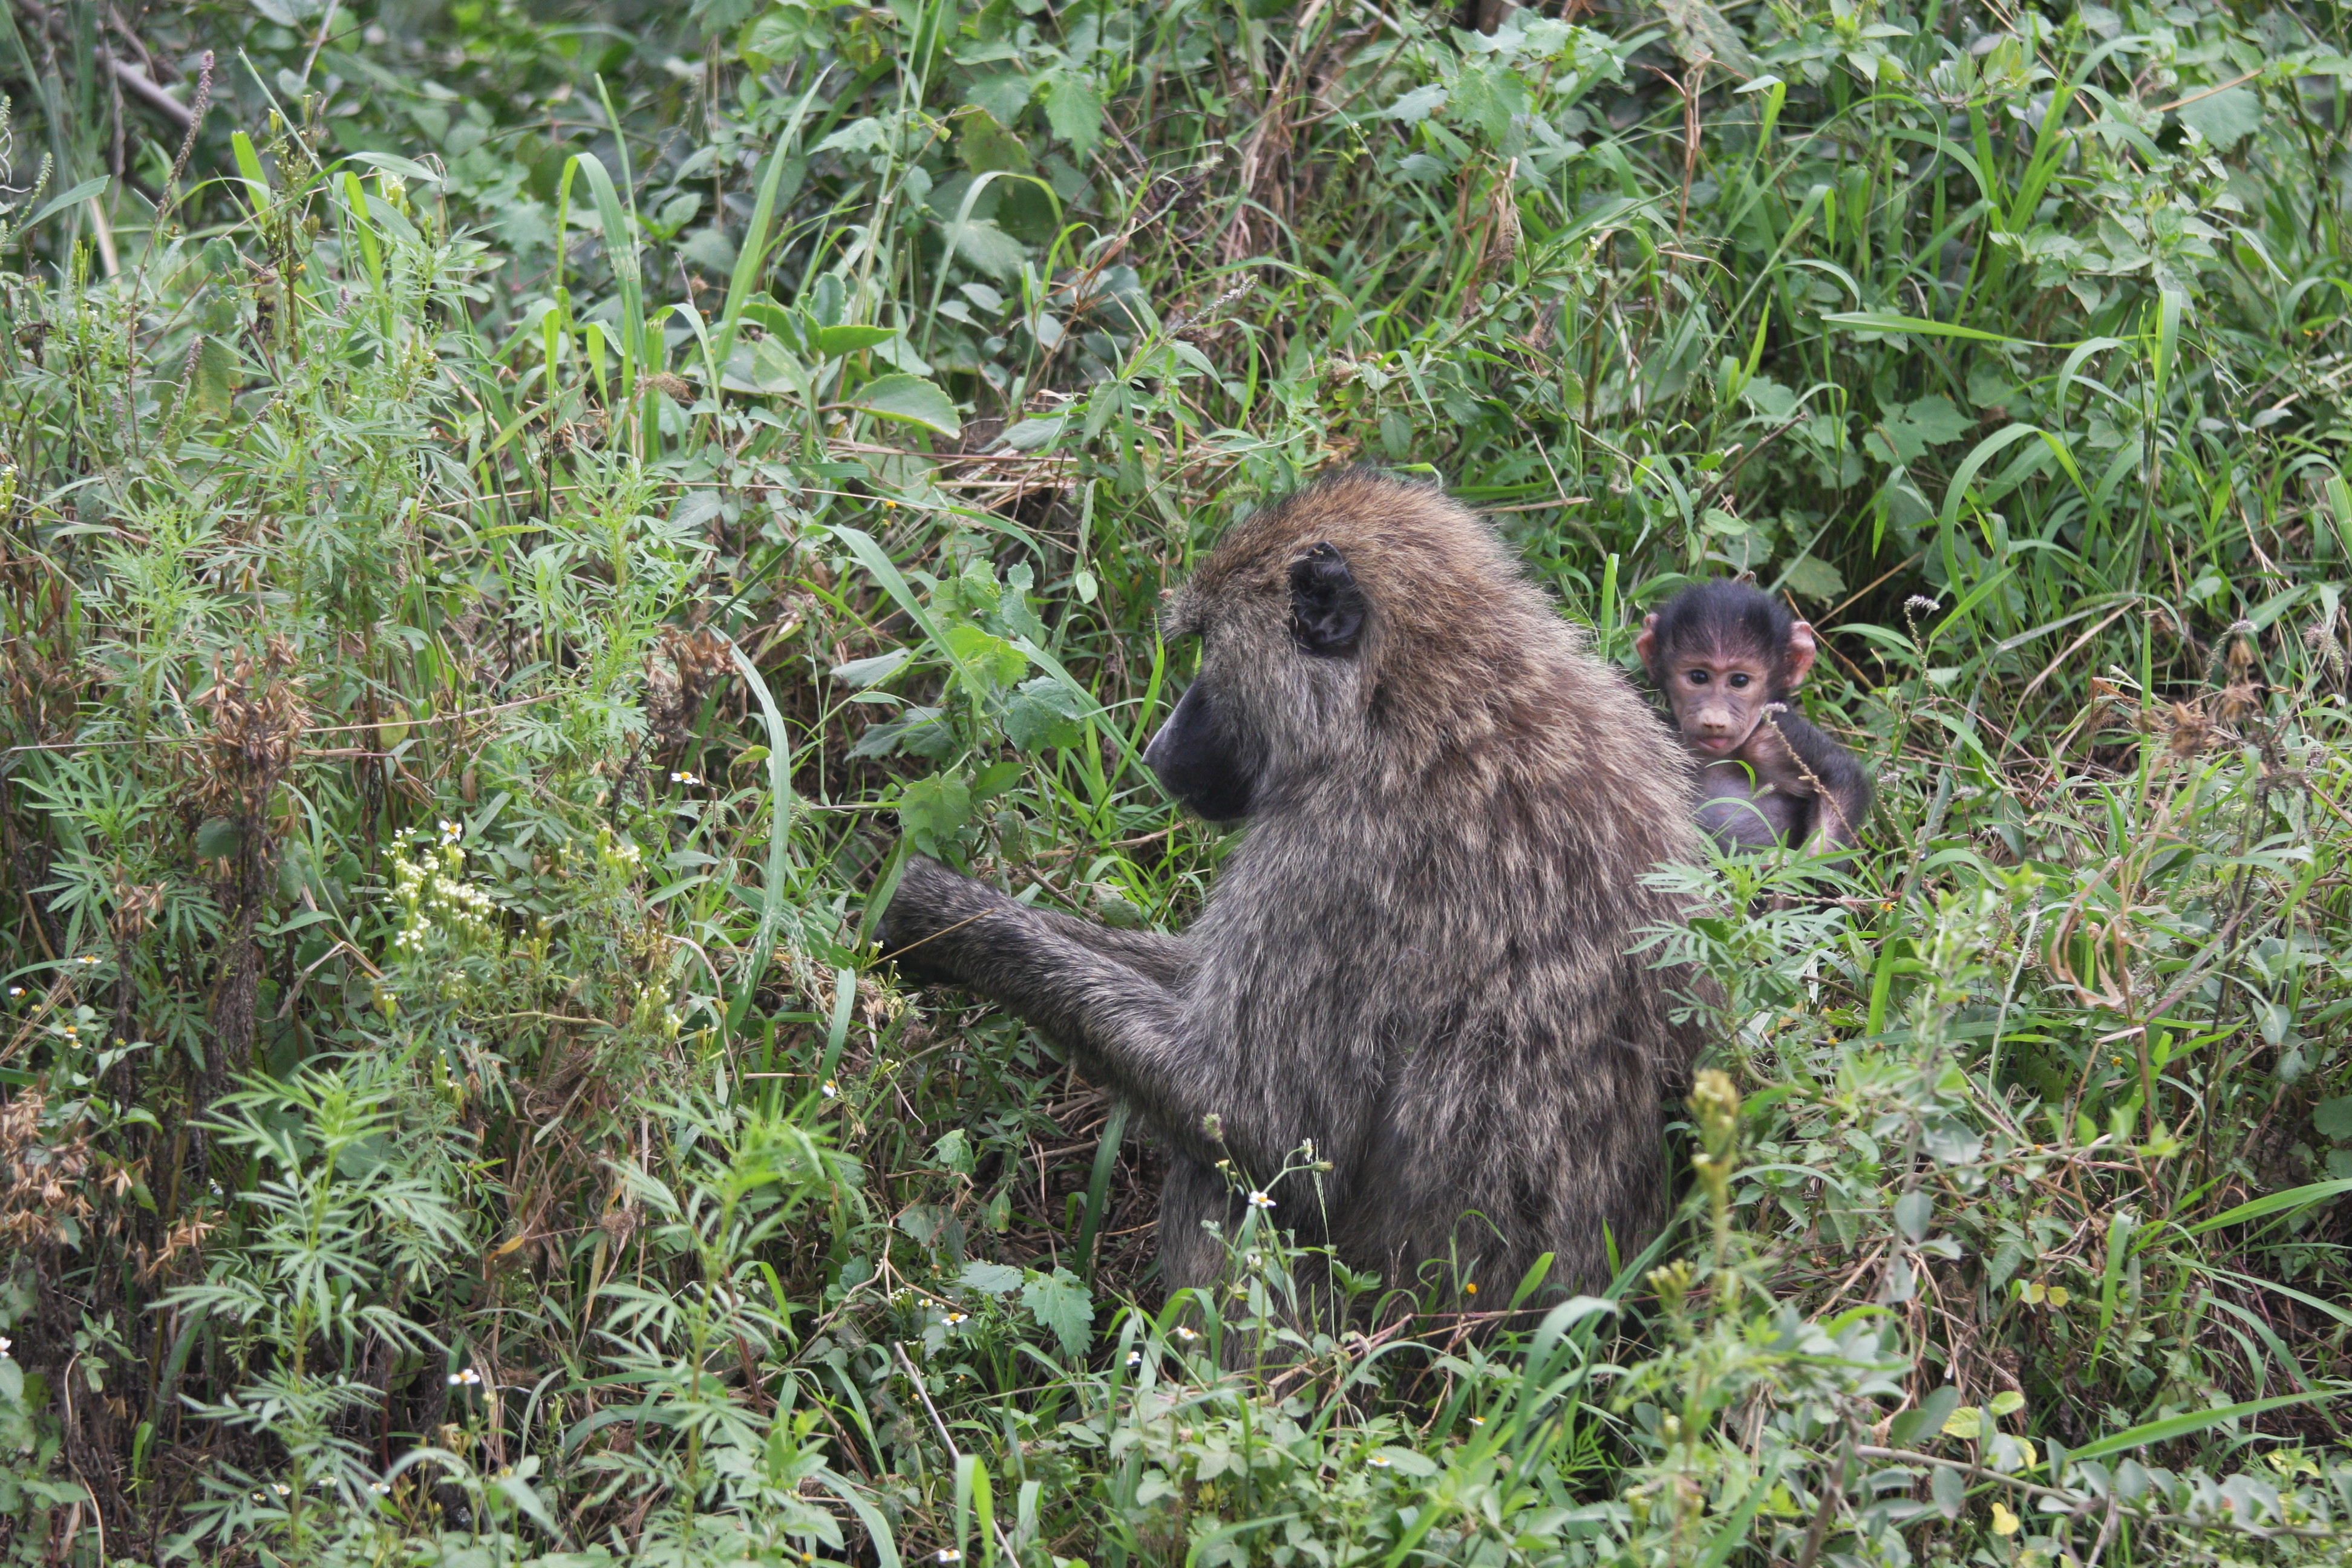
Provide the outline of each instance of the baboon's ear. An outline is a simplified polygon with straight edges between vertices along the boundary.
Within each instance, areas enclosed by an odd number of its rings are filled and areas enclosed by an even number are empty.
[[[1367,598],[1343,557],[1328,542],[1318,542],[1292,563],[1289,571],[1293,637],[1303,651],[1323,658],[1352,655],[1360,642],[1367,610]]]
[[[1816,634],[1809,623],[1801,620],[1792,623],[1784,656],[1785,685],[1791,689],[1802,684],[1815,662],[1817,648]]]

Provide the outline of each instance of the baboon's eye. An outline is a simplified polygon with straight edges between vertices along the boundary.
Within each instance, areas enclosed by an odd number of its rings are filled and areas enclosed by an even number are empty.
[[[1695,685],[1706,685],[1709,679],[1709,672],[1704,669],[1695,668],[1686,672],[1686,678],[1689,683]]]
[[[1750,683],[1750,676],[1743,672],[1735,672],[1727,678],[1729,685],[1736,689],[1744,689]]]

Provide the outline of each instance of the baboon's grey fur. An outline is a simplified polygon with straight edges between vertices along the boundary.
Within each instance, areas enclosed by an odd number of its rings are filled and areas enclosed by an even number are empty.
[[[1276,1191],[1276,1222],[1394,1286],[1433,1283],[1460,1306],[1499,1307],[1542,1253],[1555,1254],[1551,1288],[1591,1292],[1608,1283],[1606,1229],[1629,1258],[1662,1223],[1668,1186],[1661,1152],[1661,1096],[1683,1080],[1697,1044],[1696,1026],[1671,1017],[1692,978],[1629,953],[1644,930],[1679,918],[1675,898],[1643,883],[1654,864],[1696,857],[1687,759],[1626,679],[1593,656],[1481,521],[1430,488],[1358,471],[1321,481],[1232,528],[1169,609],[1168,633],[1202,637],[1201,670],[1255,784],[1247,829],[1193,927],[1182,937],[1119,931],[1024,905],[926,859],[909,861],[883,930],[918,974],[954,981],[997,1001],[1071,1049],[1083,1071],[1138,1106],[1174,1156],[1161,1197],[1160,1243],[1169,1288],[1211,1285],[1224,1258],[1202,1222],[1240,1218],[1218,1160],[1262,1182],[1307,1140],[1333,1167],[1322,1179],[1323,1212],[1303,1179]],[[1334,545],[1370,602],[1360,647],[1348,658],[1302,653],[1291,632],[1289,567],[1318,542]]]

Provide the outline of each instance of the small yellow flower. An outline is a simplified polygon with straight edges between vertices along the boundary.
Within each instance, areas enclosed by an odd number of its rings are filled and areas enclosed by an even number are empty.
[[[1990,1527],[1996,1535],[2005,1538],[2016,1534],[2021,1527],[2021,1520],[2001,1503],[1996,1500],[1991,1505],[1992,1522]]]
[[[1465,1282],[1464,1289],[1466,1294],[1474,1296],[1477,1293],[1478,1288],[1475,1281]]]

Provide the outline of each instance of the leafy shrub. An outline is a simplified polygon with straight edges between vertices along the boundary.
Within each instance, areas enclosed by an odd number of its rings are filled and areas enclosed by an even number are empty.
[[[14,12],[0,220],[0,723],[6,1028],[0,1032],[0,1543],[16,1561],[500,1562],[1971,1563],[2338,1562],[2352,1481],[2342,1454],[2352,1142],[2346,909],[2344,38],[2333,10],[1708,7],[1505,17],[1490,35],[1356,6],[705,4],[635,21],[274,0],[132,18],[76,3]],[[1236,1291],[1181,1314],[1149,1274],[1156,1153],[1017,1024],[868,972],[870,921],[906,842],[1114,923],[1181,923],[1224,847],[1163,802],[1138,752],[1183,675],[1152,635],[1157,599],[1235,509],[1349,459],[1426,473],[1488,509],[1612,658],[1643,610],[1691,575],[1742,570],[1807,611],[1831,648],[1812,705],[1879,777],[1868,856],[1846,875],[1776,856],[1669,870],[1710,911],[1654,942],[1721,978],[1720,1054],[1675,1135],[1691,1170],[1684,1223],[1612,1291],[1483,1340],[1449,1320],[1294,1342],[1245,1372],[1218,1371],[1224,1332],[1275,1343],[1291,1256],[1272,1218],[1234,1239]]]

